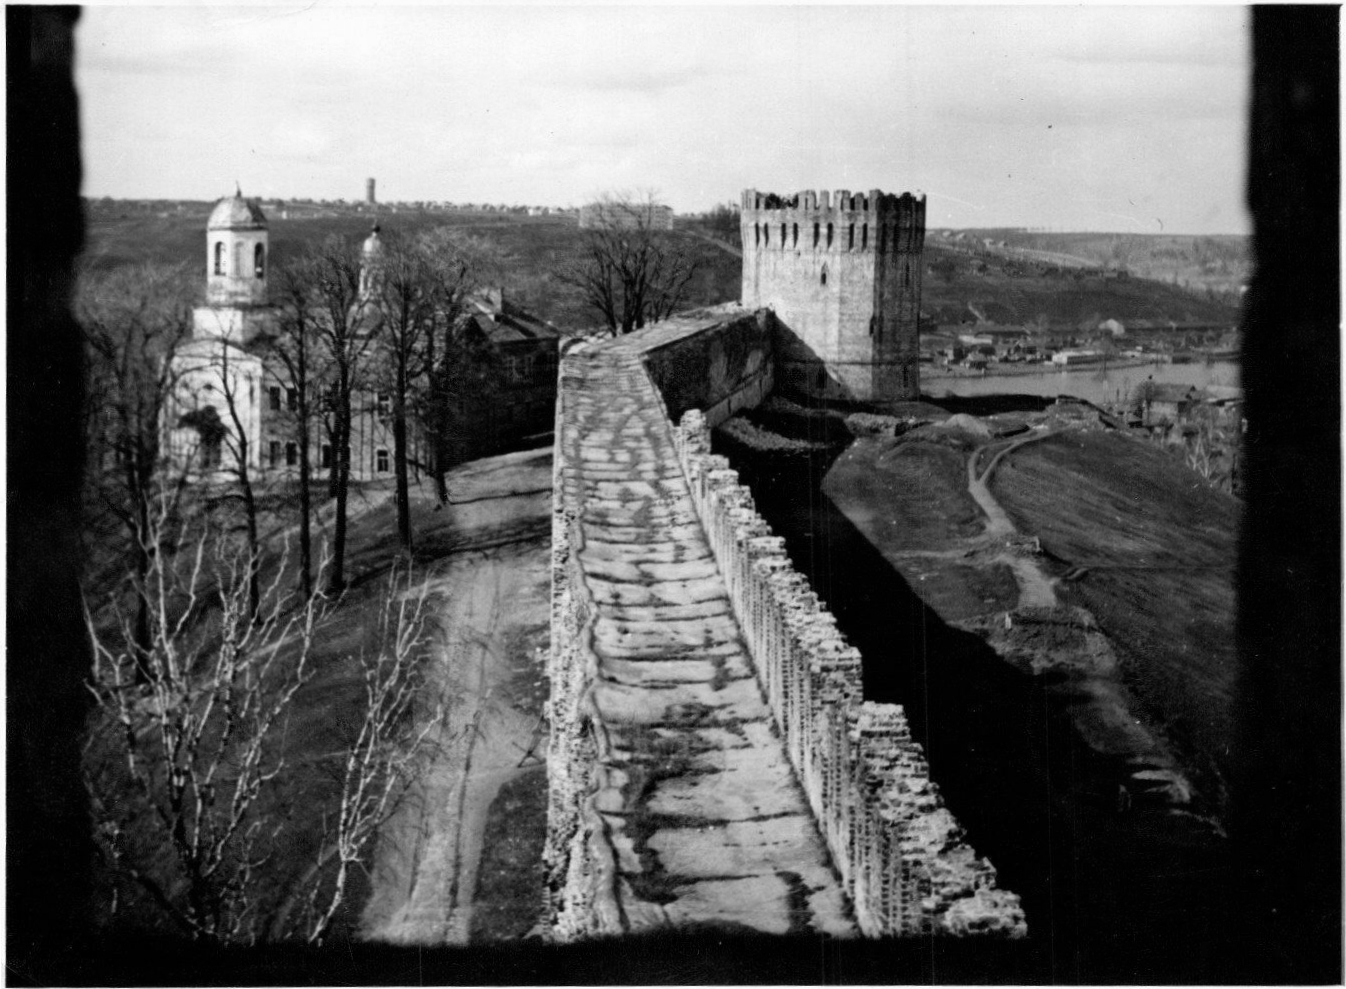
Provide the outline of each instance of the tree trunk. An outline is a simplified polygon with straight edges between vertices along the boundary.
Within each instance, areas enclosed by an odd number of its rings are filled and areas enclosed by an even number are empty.
[[[311,473],[307,399],[302,388],[299,399],[299,477],[300,529],[299,533],[300,549],[301,588],[305,601],[313,595],[312,577],[311,520],[312,513],[310,483]]]
[[[146,584],[150,572],[151,560],[146,541],[149,537],[149,507],[143,497],[138,497],[135,507],[135,529],[133,533],[134,585],[137,598],[137,604],[134,631],[134,646],[136,658],[135,671],[138,682],[148,682],[147,658],[152,648],[149,593]]]
[[[407,428],[406,405],[407,379],[405,352],[399,358],[396,371],[395,392],[393,398],[393,426],[396,512],[399,540],[403,551],[409,558],[413,550],[409,503],[409,486],[407,462]]]
[[[248,576],[249,610],[250,618],[256,620],[260,610],[260,552],[257,521],[257,510],[254,492],[246,465],[247,445],[245,439],[240,445],[240,484],[242,489],[246,518],[248,546]]]
[[[340,370],[340,379],[335,433],[334,468],[336,505],[335,510],[332,569],[329,590],[334,594],[340,594],[345,588],[344,563],[347,529],[347,509],[350,468],[351,397],[350,390],[349,369],[343,366]]]

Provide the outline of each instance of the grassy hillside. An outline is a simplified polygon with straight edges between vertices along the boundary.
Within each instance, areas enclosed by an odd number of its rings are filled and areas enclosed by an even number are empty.
[[[1236,308],[1170,284],[1136,277],[1142,257],[1161,259],[1166,251],[1235,265],[1236,238],[1128,238],[1145,248],[1130,248],[1133,278],[1109,280],[1078,265],[1073,268],[1000,249],[985,249],[978,240],[953,244],[933,232],[927,238],[922,306],[928,325],[985,319],[997,323],[1067,327],[1109,319],[1236,323]],[[412,210],[379,215],[385,231],[410,234],[444,225],[489,242],[504,256],[500,279],[515,300],[565,329],[578,330],[595,326],[595,317],[573,287],[561,283],[556,274],[577,259],[583,237],[572,217]],[[211,203],[184,204],[182,209],[116,211],[101,204],[90,216],[85,260],[96,266],[111,266],[147,260],[196,266],[205,264],[204,225]],[[688,290],[688,307],[738,299],[742,266],[733,244],[720,244],[705,235],[718,233],[701,223],[680,223],[674,239],[701,262],[701,271]],[[301,219],[269,217],[273,259],[278,263],[333,233],[355,242],[367,234],[373,215],[351,211],[341,215]],[[1026,234],[1009,231],[978,231],[1021,247],[1077,254],[1084,264],[1109,262],[1121,234]]]
[[[1193,294],[1173,285],[1138,277],[1104,278],[1100,272],[1014,257],[999,251],[956,250],[930,238],[925,251],[926,273],[922,288],[922,310],[934,324],[966,322],[982,317],[989,322],[1017,325],[1042,324],[1057,327],[1089,323],[1091,329],[1104,319],[1115,318],[1122,322],[1139,319],[1185,322],[1237,323],[1237,310],[1232,306]]]
[[[531,217],[509,214],[401,211],[378,217],[384,232],[409,235],[444,226],[487,241],[503,256],[500,279],[512,299],[565,329],[578,330],[595,326],[596,318],[575,289],[559,281],[555,274],[578,259],[584,239],[572,217]],[[212,204],[200,203],[176,212],[118,214],[102,208],[89,217],[85,261],[98,268],[147,261],[206,265],[205,224]],[[686,300],[688,307],[710,305],[739,297],[740,261],[734,254],[686,230],[673,233],[676,243],[701,261],[701,270],[690,286]],[[297,219],[268,218],[273,263],[282,264],[309,245],[335,234],[356,244],[368,234],[374,216],[351,212],[344,215]]]
[[[1057,560],[1059,573],[1075,573],[1058,586],[1063,599],[1092,611],[1119,655],[1123,680],[1192,763],[1208,793],[1218,798],[1223,792],[1224,760],[1232,740],[1232,704],[1236,661],[1233,623],[1238,500],[1209,486],[1159,448],[1113,431],[1070,432],[1019,449],[997,468],[992,489],[1021,530],[1038,536],[1045,551]]]
[[[1217,235],[1090,233],[1047,233],[1008,229],[964,230],[970,238],[1004,241],[1008,248],[1061,254],[1093,264],[1125,268],[1136,276],[1178,285],[1204,294],[1207,289],[1231,302],[1237,300],[1239,286],[1246,283],[1251,273],[1251,243],[1248,237],[1240,235]]]

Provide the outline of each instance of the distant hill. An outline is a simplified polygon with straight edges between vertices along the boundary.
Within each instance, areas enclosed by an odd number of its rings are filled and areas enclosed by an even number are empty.
[[[1246,284],[1251,272],[1251,238],[1239,235],[1136,234],[1112,233],[1045,233],[1012,229],[988,228],[974,230],[933,232],[928,242],[945,243],[947,239],[940,234],[965,234],[965,241],[1003,243],[1002,254],[1015,255],[1038,253],[1048,260],[1054,254],[1069,264],[1071,258],[1083,264],[1127,270],[1131,275],[1177,285],[1202,294],[1207,293],[1228,303],[1237,304],[1240,286]]]
[[[927,327],[980,320],[1015,325],[1075,326],[1105,319],[1237,323],[1237,309],[1229,300],[1136,276],[1134,265],[1174,257],[1238,270],[1242,238],[1150,238],[1108,234],[1032,234],[1007,230],[962,231],[958,241],[934,229],[927,234],[922,304]],[[332,233],[354,241],[363,237],[376,217],[387,232],[410,234],[446,225],[491,242],[504,256],[501,280],[514,300],[567,330],[593,328],[597,320],[574,288],[557,280],[556,272],[578,258],[584,242],[573,217],[561,215],[531,217],[516,213],[381,208],[371,213],[352,205],[287,203],[284,211],[268,211],[273,259],[278,263]],[[148,261],[205,265],[204,226],[212,204],[204,202],[99,202],[90,203],[85,261],[99,268]],[[701,272],[688,289],[687,307],[715,304],[739,298],[741,269],[734,232],[719,229],[712,222],[678,218],[673,235],[701,262]],[[1133,267],[1128,278],[1101,267],[1120,250]]]
[[[291,205],[285,218],[275,209],[267,211],[273,264],[282,264],[309,245],[335,234],[356,243],[365,236],[376,218],[385,232],[411,235],[445,225],[489,242],[504,256],[500,280],[512,300],[565,329],[578,330],[594,327],[598,320],[574,288],[558,281],[556,272],[579,258],[584,241],[573,216],[556,215],[534,217],[513,213],[400,209],[357,212],[352,206]],[[122,210],[101,202],[88,212],[85,263],[102,268],[147,261],[199,265],[204,269],[206,254],[204,231],[212,203],[163,204],[129,204]],[[731,251],[712,243],[690,228],[674,230],[672,236],[702,262],[700,272],[689,287],[686,302],[689,308],[738,299],[741,263]]]
[[[1014,256],[1003,249],[944,244],[938,237],[928,236],[925,254],[926,272],[922,287],[922,310],[931,325],[977,321],[1016,325],[1072,326],[1114,318],[1122,322],[1139,319],[1182,322],[1237,323],[1238,309],[1227,302],[1169,284],[1095,266]]]

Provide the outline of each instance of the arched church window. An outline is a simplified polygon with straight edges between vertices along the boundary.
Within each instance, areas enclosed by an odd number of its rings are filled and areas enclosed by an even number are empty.
[[[798,224],[794,223],[792,226],[792,246],[797,247],[798,237]]]
[[[256,278],[264,278],[265,247],[262,244],[258,243],[254,249],[254,273]]]
[[[834,233],[834,225],[830,222],[827,226],[827,247],[830,249],[833,243]]]
[[[820,235],[820,223],[815,221],[813,233],[813,246],[815,249],[819,245]]]
[[[217,241],[214,246],[214,256],[213,273],[216,275],[224,275],[224,243],[221,241]]]
[[[786,246],[787,234],[787,224],[783,222],[781,224],[781,245],[783,249]]]
[[[853,250],[855,245],[855,240],[854,236],[855,230],[855,223],[850,223],[848,229],[848,250]]]
[[[244,244],[241,242],[235,243],[233,267],[231,274],[235,278],[240,277],[245,269],[244,264]]]
[[[862,225],[862,245],[861,243],[862,250],[867,248],[867,239],[868,241],[867,232],[867,223]]]
[[[821,272],[821,277],[820,284],[823,286],[827,286],[828,276],[827,266],[823,265]]]

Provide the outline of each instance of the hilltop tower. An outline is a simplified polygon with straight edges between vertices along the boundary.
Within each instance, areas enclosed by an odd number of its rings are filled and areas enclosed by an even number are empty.
[[[840,190],[835,193],[806,191],[789,197],[749,190],[743,192],[741,222],[743,257],[741,301],[746,307],[772,307],[778,320],[777,380],[802,393],[830,398],[849,398],[876,402],[914,400],[919,397],[919,320],[926,198],[906,193],[899,195],[873,190],[866,194]]]
[[[267,305],[268,243],[267,220],[259,206],[236,190],[235,196],[222,199],[216,204],[207,222],[207,274],[206,305],[194,311],[194,337],[226,339],[244,345],[264,330],[271,311]]]

